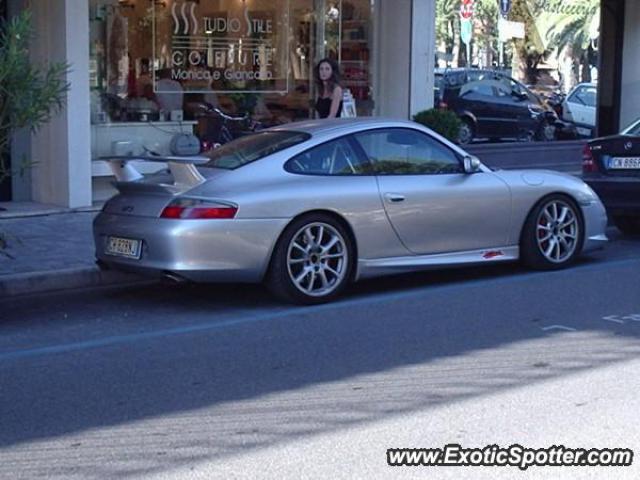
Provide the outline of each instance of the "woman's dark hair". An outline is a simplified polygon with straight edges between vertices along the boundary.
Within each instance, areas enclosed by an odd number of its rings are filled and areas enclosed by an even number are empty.
[[[319,72],[321,64],[327,63],[331,66],[332,70],[332,74],[328,81],[328,87],[332,93],[336,86],[340,85],[340,76],[339,67],[338,63],[334,60],[330,58],[324,58],[318,62],[315,68],[315,78],[318,91],[321,96],[324,94],[324,84],[320,77],[320,73]]]

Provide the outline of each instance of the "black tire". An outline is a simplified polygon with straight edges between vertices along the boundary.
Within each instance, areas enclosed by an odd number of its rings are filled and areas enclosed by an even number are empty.
[[[613,221],[617,228],[625,235],[640,235],[640,218],[630,217],[631,216],[613,215]]]
[[[466,145],[472,142],[475,135],[475,128],[472,122],[467,118],[463,118],[461,121],[461,125],[460,130],[458,136],[458,143],[461,145]]]
[[[528,215],[521,234],[520,245],[520,256],[523,263],[530,268],[538,270],[554,270],[563,268],[574,262],[582,250],[584,239],[584,222],[579,208],[575,202],[567,196],[559,194],[555,194],[546,197],[539,201]],[[558,207],[566,207],[568,212],[563,220],[562,216],[563,210],[557,211]],[[553,207],[554,203],[556,206],[555,217]]]
[[[306,305],[318,304],[330,301],[339,296],[351,280],[356,260],[355,250],[351,236],[345,227],[331,215],[322,213],[306,215],[293,221],[283,232],[273,252],[268,272],[265,279],[267,288],[277,297],[287,302]],[[335,239],[336,243],[323,254],[322,244],[328,245]],[[311,232],[312,242],[308,241],[304,231]],[[305,253],[301,247],[308,249]],[[304,289],[305,281],[308,288]],[[298,282],[295,278],[302,278]],[[318,226],[324,227],[321,231]]]

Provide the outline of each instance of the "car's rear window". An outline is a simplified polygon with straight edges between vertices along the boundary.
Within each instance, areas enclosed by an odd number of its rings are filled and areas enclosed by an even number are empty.
[[[209,162],[201,166],[205,168],[219,168],[232,170],[277,152],[305,141],[309,139],[310,135],[302,132],[288,131],[267,131],[256,133],[241,137],[213,150],[205,155],[210,158]]]
[[[639,120],[632,124],[624,130],[622,132],[623,134],[640,136],[640,120]]]

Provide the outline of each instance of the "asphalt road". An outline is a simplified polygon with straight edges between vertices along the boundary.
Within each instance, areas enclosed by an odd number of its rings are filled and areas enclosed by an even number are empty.
[[[386,467],[387,447],[440,447],[449,442],[471,447],[517,443],[535,448],[560,444],[576,448],[628,447],[640,452],[638,421],[640,375],[640,239],[623,239],[611,228],[612,243],[565,271],[532,273],[516,265],[425,273],[367,281],[353,287],[341,301],[308,309],[277,304],[258,286],[159,286],[131,289],[105,289],[0,301],[0,479],[178,478],[640,478],[637,458],[633,467],[534,467],[523,472],[512,467]]]

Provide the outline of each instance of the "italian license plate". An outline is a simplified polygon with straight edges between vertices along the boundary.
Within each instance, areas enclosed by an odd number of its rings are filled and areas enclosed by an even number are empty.
[[[139,259],[141,254],[141,242],[140,240],[115,237],[108,237],[106,249],[106,253],[110,255],[120,256],[135,259]]]
[[[640,157],[612,157],[609,161],[609,169],[640,169]]]

